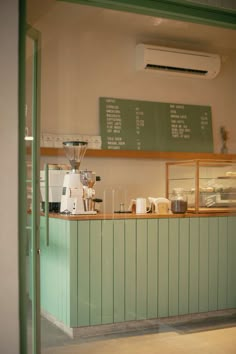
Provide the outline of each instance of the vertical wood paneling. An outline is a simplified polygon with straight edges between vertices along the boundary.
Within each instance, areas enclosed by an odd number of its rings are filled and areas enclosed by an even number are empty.
[[[48,251],[48,255],[49,255],[48,259],[49,261],[47,265],[49,268],[48,267],[49,277],[49,282],[48,283],[50,295],[49,299],[46,301],[50,301],[49,306],[52,311],[53,316],[54,316],[59,319],[58,308],[58,299],[59,301],[58,290],[59,276],[58,265],[59,261],[58,254],[58,243],[57,245],[58,237],[58,233],[59,229],[58,227],[58,223],[53,220],[50,224],[50,245]]]
[[[179,222],[179,296],[178,294],[179,302],[179,315],[187,314],[189,311],[189,222],[189,218],[184,219],[180,219]]]
[[[77,324],[77,251],[77,221],[68,222],[70,221],[57,220],[54,224],[55,238],[54,249],[57,249],[56,263],[53,267],[57,268],[57,282],[58,286],[56,290],[58,301],[58,312],[56,318],[68,326],[73,326]]]
[[[103,220],[102,223],[102,323],[104,324],[113,322],[113,295],[114,297],[113,290],[113,220]]]
[[[102,321],[102,311],[101,306],[102,302],[101,293],[101,276],[102,278],[101,269],[101,250],[102,252],[101,245],[101,220],[95,220],[90,222],[90,324],[93,325],[100,324]]]
[[[41,301],[41,308],[46,311],[50,311],[54,316],[55,314],[55,309],[52,300],[54,293],[54,289],[51,289],[51,281],[52,271],[50,265],[51,263],[52,265],[52,259],[51,254],[52,248],[46,247],[45,232],[45,218],[43,217],[41,221],[40,229],[41,243],[40,266],[40,279],[41,287],[40,285]],[[51,235],[50,243],[50,247],[52,246],[52,241],[53,235]]]
[[[158,220],[149,220],[148,223],[147,248],[148,246],[148,262],[147,266],[148,268],[148,272],[147,277],[148,275],[147,292],[147,318],[156,318],[157,316],[158,291],[157,289],[158,283]]]
[[[218,309],[222,309],[227,308],[227,291],[228,283],[227,274],[228,269],[227,262],[227,258],[228,252],[227,248],[228,244],[228,228],[227,217],[220,217],[219,220],[219,259],[218,270],[219,268],[218,277]]]
[[[168,253],[168,248],[169,244],[168,239],[169,232],[168,227],[168,219],[159,219],[159,235],[158,258],[159,262],[158,267],[159,271],[158,276],[158,317],[164,317],[168,316],[169,312],[169,306],[168,301],[169,293],[168,282],[169,284],[168,273],[168,266],[169,262]]]
[[[41,308],[47,311],[49,308],[51,314],[50,300],[51,296],[49,292],[50,286],[49,280],[51,272],[49,270],[49,265],[50,257],[49,248],[46,247],[45,232],[45,219],[44,217],[40,218],[43,219],[42,223],[40,226],[41,247],[40,262],[40,280]],[[32,253],[29,254],[31,254],[31,259],[32,257]],[[31,252],[31,248],[30,251]]]
[[[45,275],[47,271],[47,258],[48,260],[46,249],[46,228],[45,230],[46,221],[45,217],[41,217],[40,220],[40,247],[41,251],[40,256],[40,296],[41,306],[44,310],[46,306],[47,292],[47,288],[46,284],[48,283],[48,277],[46,276]],[[29,282],[30,280],[29,287],[29,295],[31,299],[32,297],[32,266],[32,255],[31,240],[31,236],[30,234],[29,253]]]
[[[234,217],[229,217],[228,220],[228,307],[231,308],[235,308],[236,306],[236,218]]]
[[[200,240],[199,249],[199,312],[207,312],[209,308],[209,293],[208,289],[209,279],[209,239],[208,235],[209,229],[209,223],[208,218],[201,218],[199,219],[200,223],[200,229],[199,236]]]
[[[136,320],[136,279],[137,275],[136,264],[136,220],[125,220],[125,320]]]
[[[68,222],[62,224],[62,220],[58,220],[57,225],[57,233],[56,231],[57,238],[56,242],[57,246],[57,272],[58,276],[57,281],[58,286],[57,288],[58,310],[58,318],[61,322],[66,323],[67,315],[66,311],[67,297],[66,289],[67,271],[67,254],[66,250],[67,246],[65,241],[68,240],[69,236],[67,228]],[[62,234],[62,226],[64,231]]]
[[[77,278],[76,274],[77,268],[77,251],[76,247],[77,233],[77,223],[54,219],[50,219],[49,225],[50,235],[49,247],[46,246],[45,238],[45,231],[42,230],[41,238],[41,303],[42,309],[46,311],[65,324],[65,325],[70,326],[77,324]],[[70,252],[70,242],[74,244],[73,252]],[[76,266],[72,267],[72,262],[76,257]],[[73,306],[73,311],[70,310]],[[73,234],[73,238],[71,239],[72,234]]]
[[[78,268],[77,272],[78,286],[78,326],[86,326],[90,324],[90,285],[89,287],[90,281],[90,255],[89,246],[90,232],[89,221],[79,221],[78,224],[78,248],[77,252],[78,256]]]
[[[194,313],[198,312],[199,306],[199,218],[191,218],[190,221],[190,228],[189,261],[189,311],[190,313]]]
[[[137,296],[137,319],[145,319],[147,316],[147,219],[141,219],[137,221],[137,293],[136,298]]]
[[[209,311],[217,310],[218,306],[218,219],[217,217],[215,218],[209,218]]]
[[[216,217],[212,216],[208,218],[205,217],[162,219],[110,220],[68,221],[57,219],[50,219],[49,225],[50,231],[50,245],[46,247],[45,238],[45,230],[42,222],[41,239],[41,300],[42,308],[67,326],[84,326],[149,318],[171,316],[236,307],[236,238],[235,234],[236,226],[236,217]]]
[[[125,305],[124,296],[125,292],[124,285],[125,274],[124,263],[124,220],[114,220],[114,322],[123,322],[125,318],[124,314],[125,310]]]
[[[71,327],[74,327],[78,325],[78,279],[77,275],[78,267],[78,240],[77,233],[78,221],[68,221],[67,224],[69,231],[67,238],[67,244],[68,262],[67,273],[68,271],[67,280],[68,281],[67,286],[69,290],[67,297],[67,307],[69,310],[69,321],[68,325]]]
[[[178,297],[179,291],[179,239],[179,219],[170,219],[169,222],[169,278],[169,316],[174,316],[178,315],[179,310],[178,305],[179,301]]]

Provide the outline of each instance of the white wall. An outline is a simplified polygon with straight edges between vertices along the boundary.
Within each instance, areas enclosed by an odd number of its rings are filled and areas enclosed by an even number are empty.
[[[18,60],[18,0],[2,0],[0,3],[0,106],[0,135],[1,187],[0,218],[1,218],[0,241],[1,245],[0,250],[0,277],[1,281],[0,302],[0,352],[6,354],[15,354],[19,353],[19,332],[18,299],[18,226],[17,222],[18,202],[17,196],[18,192],[18,148],[17,144],[18,124],[18,94],[17,90]]]
[[[220,125],[225,125],[230,131],[229,152],[236,152],[236,125],[232,123],[236,105],[232,90],[234,81],[233,70],[236,61],[236,57],[222,48],[217,48],[218,40],[214,43],[202,42],[190,39],[177,45],[193,50],[208,51],[215,50],[224,57],[220,74],[215,80],[208,80],[161,76],[135,71],[135,44],[142,41],[170,46],[171,40],[158,40],[158,32],[150,34],[150,18],[124,13],[120,17],[113,16],[114,12],[110,11],[72,4],[59,3],[38,22],[37,27],[42,33],[43,48],[42,53],[42,132],[65,134],[84,134],[99,135],[98,97],[103,96],[165,102],[175,102],[200,105],[210,105],[212,109],[214,144],[215,152],[220,152],[221,143],[219,131]],[[163,196],[165,192],[165,175],[164,162],[151,160],[99,159],[85,158],[83,166],[95,170],[102,178],[102,182],[96,187],[99,193],[109,195],[111,189],[115,189],[116,194],[126,194],[125,200],[119,200],[127,204],[131,198],[139,196]],[[110,195],[105,204],[110,205]],[[129,20],[131,25],[127,26],[127,15]],[[187,32],[189,27],[185,24]],[[56,161],[56,157],[50,160]]]

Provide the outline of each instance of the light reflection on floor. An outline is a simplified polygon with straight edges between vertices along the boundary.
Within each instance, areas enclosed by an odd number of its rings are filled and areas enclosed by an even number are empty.
[[[159,325],[154,328],[117,334],[102,335],[93,337],[71,339],[60,330],[43,318],[42,319],[42,353],[47,354],[105,354],[186,354],[236,354],[236,313],[231,315],[211,317],[203,319],[196,319],[184,322],[164,323]]]

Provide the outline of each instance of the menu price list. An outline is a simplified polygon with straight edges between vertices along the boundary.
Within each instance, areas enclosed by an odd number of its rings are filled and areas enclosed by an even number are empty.
[[[211,109],[209,106],[202,106],[181,104],[131,100],[105,97],[101,97],[99,103],[100,126],[103,149],[124,150],[141,150],[160,151],[213,152],[213,137],[212,132]]]

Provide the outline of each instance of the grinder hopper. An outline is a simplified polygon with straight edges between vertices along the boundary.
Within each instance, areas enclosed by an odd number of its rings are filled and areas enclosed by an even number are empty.
[[[63,142],[63,145],[66,156],[68,159],[70,163],[72,170],[72,172],[76,173],[77,172],[78,173],[79,168],[84,156],[87,149],[87,147],[88,143],[83,141],[65,141],[67,142]]]

